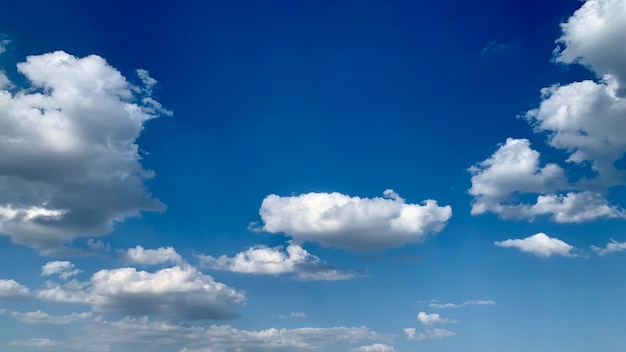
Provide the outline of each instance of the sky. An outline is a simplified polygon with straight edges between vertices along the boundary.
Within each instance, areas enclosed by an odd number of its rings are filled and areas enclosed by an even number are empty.
[[[120,351],[191,352],[272,351],[387,352],[419,351],[542,352],[621,351],[626,342],[622,329],[626,324],[626,232],[626,8],[626,0],[484,1],[155,1],[149,2],[64,0],[32,2],[0,0],[0,209],[0,351]]]

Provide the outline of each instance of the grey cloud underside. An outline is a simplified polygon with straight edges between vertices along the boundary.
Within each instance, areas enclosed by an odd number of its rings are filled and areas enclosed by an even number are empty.
[[[143,99],[126,79],[103,59],[95,55],[80,59],[60,51],[36,56],[29,56],[26,62],[18,64],[18,70],[28,78],[34,89],[0,90],[0,186],[0,232],[11,237],[14,242],[32,247],[44,252],[53,250],[78,237],[103,235],[111,231],[115,222],[139,215],[141,211],[162,211],[166,208],[145,189],[144,181],[152,177],[154,173],[141,167],[139,148],[134,142],[143,129],[144,122],[166,112],[156,103],[142,103]]]

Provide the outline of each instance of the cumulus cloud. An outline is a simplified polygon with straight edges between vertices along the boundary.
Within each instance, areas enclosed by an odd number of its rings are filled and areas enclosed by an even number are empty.
[[[433,302],[428,304],[428,307],[431,308],[445,309],[446,308],[457,308],[474,305],[495,305],[496,303],[495,301],[491,300],[469,300],[464,302],[456,304],[454,303],[441,303]]]
[[[74,280],[62,285],[48,281],[46,287],[37,292],[38,297],[52,301],[90,305],[95,312],[115,312],[130,315],[158,315],[178,320],[225,319],[236,318],[235,307],[246,302],[245,294],[214,280],[211,276],[205,275],[187,264],[159,270],[155,272],[138,271],[134,268],[123,268],[97,271],[88,282],[79,282]]]
[[[438,328],[434,326],[452,323],[456,323],[456,321],[441,317],[440,315],[436,313],[428,314],[424,312],[419,312],[417,318],[424,329],[418,333],[416,328],[405,328],[404,331],[406,337],[410,340],[440,339],[456,335],[454,332],[442,328]]]
[[[134,248],[129,248],[124,254],[124,258],[131,263],[145,265],[154,265],[169,262],[174,263],[178,263],[182,262],[182,257],[175,251],[173,247],[161,247],[155,250],[153,249],[145,249],[139,245]]]
[[[351,349],[350,352],[394,352],[395,350],[393,346],[385,344],[377,343],[376,343],[369,345],[365,345],[355,348]]]
[[[501,247],[512,248],[516,248],[523,252],[530,253],[540,257],[549,257],[554,255],[558,255],[568,257],[572,256],[571,252],[574,248],[574,247],[561,240],[547,236],[545,233],[539,233],[523,239],[508,239],[504,241],[496,241],[494,245]]]
[[[602,256],[603,255],[614,252],[620,252],[626,250],[626,242],[618,242],[611,238],[609,242],[604,248],[598,247],[593,245],[590,247],[592,251]]]
[[[65,280],[72,276],[79,274],[81,270],[75,268],[74,264],[68,261],[51,261],[42,266],[42,275],[44,276],[57,275],[61,278]]]
[[[269,195],[262,202],[260,213],[263,223],[260,229],[270,233],[284,233],[297,241],[306,241],[317,242],[325,246],[332,246],[355,251],[372,250],[400,246],[404,244],[422,241],[427,234],[441,231],[452,214],[450,206],[438,206],[436,200],[425,200],[422,205],[406,203],[398,194],[391,190],[386,190],[383,197],[367,198],[353,197],[335,192],[331,193],[310,193],[297,196],[283,197],[276,195]]]
[[[624,160],[626,151],[626,135],[622,131],[626,130],[626,84],[626,50],[622,44],[626,34],[626,4],[619,0],[587,0],[562,26],[562,33],[555,51],[555,62],[585,65],[595,73],[597,80],[585,80],[564,85],[555,85],[541,89],[541,102],[538,108],[529,111],[523,116],[534,126],[535,132],[546,135],[548,145],[568,154],[564,164],[568,169],[576,168],[574,175],[581,175],[564,182],[563,170],[555,164],[548,164],[542,168],[538,165],[538,153],[525,147],[515,151],[520,164],[516,166],[514,158],[506,159],[504,147],[490,158],[469,170],[473,173],[470,193],[475,197],[472,209],[472,214],[481,214],[490,211],[504,218],[533,218],[539,215],[551,215],[551,219],[560,223],[576,223],[603,218],[626,218],[626,212],[621,208],[611,204],[607,199],[612,186],[626,186],[626,169],[618,165]],[[521,204],[515,196],[525,193],[538,195],[536,204]],[[507,175],[505,168],[510,168],[512,173]]]
[[[199,255],[197,256],[202,264],[216,270],[224,270],[234,272],[253,274],[280,274],[291,273],[295,274],[294,278],[305,280],[340,280],[354,278],[356,274],[348,270],[330,266],[321,261],[318,257],[311,254],[300,246],[292,243],[290,243],[285,250],[282,245],[272,248],[262,245],[257,245],[237,254],[233,257],[228,257],[223,255],[218,258],[207,255]]]
[[[14,280],[10,279],[0,279],[0,298],[21,298],[26,297],[30,295],[29,289],[25,286],[20,284]]]
[[[626,31],[626,3],[619,0],[588,0],[565,22],[561,25],[562,29],[562,35],[556,42],[560,45],[555,52],[555,60],[566,64],[579,63],[588,67],[601,77],[607,74],[614,75],[621,83],[626,82],[626,68],[624,64],[626,57],[626,48],[622,45],[615,45],[623,42]]]
[[[148,120],[169,112],[162,109],[158,103],[144,93],[137,93],[131,84],[102,58],[96,55],[78,58],[61,51],[28,57],[26,61],[17,65],[19,71],[29,80],[31,87],[10,91],[0,88],[0,150],[4,151],[0,163],[0,191],[3,195],[0,205],[0,233],[10,236],[13,241],[49,253],[80,236],[101,236],[111,231],[115,222],[139,215],[140,211],[163,211],[165,206],[158,200],[153,198],[144,185],[144,181],[154,176],[153,172],[142,168],[138,144],[134,143]]]
[[[54,316],[40,310],[30,312],[12,312],[11,316],[25,323],[32,324],[46,324],[63,325],[85,320],[91,318],[92,314],[91,312],[75,313],[71,313],[70,315],[62,316]]]

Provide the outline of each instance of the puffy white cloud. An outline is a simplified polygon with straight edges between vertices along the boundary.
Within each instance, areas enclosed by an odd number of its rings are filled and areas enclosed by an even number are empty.
[[[530,142],[526,139],[516,139],[508,138],[504,144],[489,158],[470,168],[472,185],[469,192],[474,198],[471,213],[476,215],[491,211],[506,219],[532,219],[538,216],[550,215],[552,220],[559,223],[577,223],[594,220],[600,218],[626,218],[626,212],[619,208],[608,203],[605,197],[600,193],[588,191],[570,192],[563,194],[552,193],[561,190],[571,189],[576,186],[567,184],[564,174],[564,170],[556,164],[548,164],[543,167],[539,166],[539,152],[530,148]],[[523,204],[518,199],[519,194],[538,194],[535,204]]]
[[[269,195],[263,200],[260,210],[263,226],[259,229],[272,233],[282,232],[298,241],[306,241],[317,242],[325,246],[332,246],[355,251],[371,250],[399,246],[408,243],[422,241],[427,234],[441,231],[452,214],[450,206],[438,206],[436,200],[427,200],[422,204],[408,204],[392,190],[385,190],[385,198],[367,198],[353,197],[335,192],[331,193],[310,193],[297,196],[283,197],[276,195]]]
[[[365,345],[355,348],[351,349],[350,352],[394,352],[395,350],[393,346],[385,344],[377,343],[376,343],[369,345]]]
[[[496,303],[495,301],[491,300],[469,300],[458,304],[452,303],[442,303],[444,304],[433,302],[428,304],[429,309],[430,308],[436,308],[440,309],[449,308],[457,308],[474,305],[495,305]]]
[[[177,263],[182,262],[182,257],[175,251],[173,247],[161,247],[155,250],[153,249],[145,249],[139,245],[134,248],[128,248],[124,255],[125,259],[131,263],[146,265],[154,265],[168,262]]]
[[[563,48],[557,48],[555,60],[566,64],[579,63],[589,67],[600,77],[606,74],[614,74],[622,83],[626,81],[626,68],[624,64],[626,57],[626,49],[622,44],[625,38],[626,28],[626,2],[619,0],[587,0],[568,20],[561,25],[563,34],[557,41]]]
[[[74,313],[69,314],[71,315],[61,316],[54,316],[39,310],[31,312],[12,312],[11,316],[23,322],[31,324],[49,324],[62,325],[85,320],[92,317],[92,312]]]
[[[294,273],[296,279],[307,280],[340,280],[354,278],[356,274],[348,270],[332,267],[322,262],[318,257],[311,254],[300,246],[292,243],[290,243],[285,250],[281,245],[273,248],[262,245],[257,245],[237,254],[233,257],[228,257],[223,255],[218,258],[206,255],[199,255],[197,256],[201,263],[213,269],[252,274],[277,274]]]
[[[445,329],[439,328],[426,328],[422,333],[421,331],[417,337],[418,340],[433,339],[442,339],[447,337],[451,337],[457,334],[453,332]]]
[[[29,56],[25,62],[18,64],[18,71],[25,75],[33,87],[11,91],[0,89],[0,149],[4,152],[0,162],[0,192],[3,196],[0,202],[0,233],[10,236],[14,242],[30,246],[47,254],[79,236],[100,236],[110,232],[115,222],[138,215],[140,211],[162,211],[165,205],[152,197],[143,184],[146,179],[153,177],[153,172],[142,168],[139,148],[135,141],[143,129],[145,122],[167,112],[145,93],[137,93],[133,86],[101,57],[94,55],[78,58],[61,51],[41,55]]]
[[[569,153],[568,162],[579,164],[583,166],[590,164],[591,170],[595,172],[595,178],[581,180],[582,186],[608,187],[613,185],[624,184],[625,172],[615,167],[615,162],[623,158],[626,151],[626,135],[621,131],[626,130],[626,101],[616,95],[618,84],[612,77],[606,76],[604,80],[597,83],[589,80],[580,82],[576,82],[563,86],[554,86],[542,89],[542,101],[538,109],[530,110],[525,117],[534,125],[536,130],[542,132],[548,132],[548,143],[553,147],[564,150]]]
[[[51,261],[42,266],[42,275],[47,276],[53,275],[57,275],[63,279],[67,279],[72,276],[76,275],[82,271],[75,268],[74,264],[68,261]]]
[[[37,293],[38,297],[48,300],[78,304],[90,305],[95,312],[115,312],[131,315],[159,315],[178,320],[223,319],[231,319],[236,317],[234,310],[237,305],[245,303],[246,299],[245,294],[221,283],[215,282],[211,276],[205,275],[187,264],[163,269],[154,272],[138,271],[134,268],[123,268],[97,271],[86,284],[75,281],[62,285],[51,282]]]
[[[20,298],[25,297],[30,295],[29,289],[25,286],[20,284],[14,280],[10,279],[0,279],[0,298]]]
[[[442,319],[440,315],[436,313],[428,314],[424,312],[419,312],[417,317],[421,324],[425,325],[445,324],[451,322],[447,319],[443,318]]]
[[[604,248],[599,247],[591,245],[590,249],[599,255],[604,255],[608,253],[616,252],[620,252],[626,250],[626,242],[618,242],[611,238],[609,242]]]
[[[501,247],[516,248],[523,252],[530,253],[540,257],[549,257],[553,255],[559,255],[567,257],[573,256],[571,252],[574,248],[574,247],[561,240],[547,236],[545,233],[539,233],[523,239],[508,239],[504,241],[496,241],[494,245]]]
[[[57,346],[57,341],[46,338],[32,338],[25,340],[13,340],[8,343],[12,346],[35,347],[39,348],[52,347]]]

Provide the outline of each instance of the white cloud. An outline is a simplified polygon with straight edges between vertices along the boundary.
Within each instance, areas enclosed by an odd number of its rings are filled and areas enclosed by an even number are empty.
[[[442,304],[434,302],[428,304],[429,309],[430,308],[436,308],[440,309],[449,308],[458,308],[473,305],[495,305],[496,303],[495,301],[491,300],[469,300],[458,304],[452,303],[444,303]]]
[[[386,344],[376,343],[369,345],[365,345],[355,348],[351,349],[350,352],[393,352],[395,351],[394,347]]]
[[[21,298],[29,296],[30,292],[28,288],[11,279],[0,279],[0,298]]]
[[[56,250],[78,236],[101,236],[111,231],[115,222],[139,215],[139,211],[162,211],[165,207],[146,190],[143,182],[153,176],[153,172],[142,168],[139,148],[135,142],[146,121],[168,112],[159,108],[158,103],[139,95],[122,75],[102,58],[94,55],[83,58],[77,58],[61,51],[28,57],[26,62],[18,64],[18,70],[27,77],[33,87],[11,92],[0,89],[0,150],[4,151],[0,163],[0,191],[3,195],[0,205],[0,233],[10,236],[14,242],[30,246],[46,253]]]
[[[591,250],[598,254],[602,256],[603,255],[614,252],[620,252],[626,250],[626,242],[618,242],[611,238],[609,244],[608,242],[604,249],[596,246],[591,245]]]
[[[405,335],[408,340],[412,340],[416,339],[417,335],[416,334],[416,328],[404,328],[403,330]]]
[[[150,346],[160,346],[163,350],[184,352],[217,351],[277,351],[326,350],[330,347],[334,347],[346,344],[354,344],[370,341],[386,342],[386,338],[365,327],[336,327],[316,328],[308,327],[292,329],[283,329],[271,328],[260,330],[241,330],[228,325],[213,325],[207,328],[185,324],[174,324],[162,321],[152,321],[147,318],[127,318],[117,321],[95,321],[86,328],[93,334],[89,338],[92,343],[103,342],[114,345],[118,344],[144,346],[149,350]]]
[[[92,312],[74,313],[64,316],[54,316],[39,310],[36,311],[30,312],[21,313],[23,312],[12,312],[11,316],[23,322],[31,324],[49,324],[62,325],[85,320],[92,317]]]
[[[305,318],[308,316],[304,313],[300,312],[291,312],[290,315],[291,318]]]
[[[563,169],[555,164],[547,164],[543,167],[539,166],[539,152],[530,148],[530,142],[526,139],[516,139],[508,138],[504,144],[489,158],[470,168],[472,185],[469,192],[474,198],[471,213],[477,215],[489,212],[493,212],[506,219],[533,219],[538,216],[550,215],[552,220],[558,223],[577,223],[594,220],[600,218],[626,218],[626,212],[616,206],[610,205],[604,196],[600,193],[587,191],[573,192],[568,192],[563,195],[552,193],[561,190],[571,189],[577,186],[568,185],[565,178]],[[538,194],[535,204],[528,204],[520,203],[517,196],[521,194]]]
[[[134,248],[129,248],[125,253],[125,259],[131,263],[145,265],[154,265],[168,262],[177,263],[183,262],[181,256],[175,251],[173,247],[161,247],[155,250],[151,249],[145,249],[139,245]]]
[[[559,255],[567,257],[573,256],[571,252],[574,248],[574,247],[559,239],[549,237],[543,233],[538,233],[524,239],[508,239],[504,241],[496,241],[494,245],[501,247],[516,248],[523,252],[530,253],[540,257],[549,257],[553,255]]]
[[[0,54],[4,53],[6,50],[6,48],[11,41],[8,39],[4,38],[0,38]]]
[[[622,45],[626,31],[626,2],[619,0],[587,0],[566,22],[561,25],[563,34],[556,42],[563,47],[556,50],[556,61],[568,64],[577,63],[590,67],[600,77],[606,74],[614,74],[622,83],[626,81],[626,68],[624,64],[626,57],[626,48]]]
[[[422,241],[427,234],[441,231],[452,214],[450,206],[439,207],[435,200],[425,200],[423,205],[408,204],[392,190],[385,190],[385,198],[368,198],[352,197],[335,192],[331,193],[310,193],[297,196],[285,197],[270,195],[263,200],[260,210],[260,215],[264,224],[260,229],[272,233],[282,232],[298,241],[306,241],[317,242],[325,246],[332,246],[355,251],[370,250],[400,246],[404,244]]]
[[[228,257],[223,255],[218,258],[206,255],[199,255],[197,256],[202,264],[216,270],[224,270],[234,272],[253,274],[279,274],[292,273],[296,274],[295,278],[303,280],[338,280],[354,278],[356,274],[348,270],[332,267],[321,261],[318,257],[311,254],[300,246],[292,243],[290,243],[285,250],[281,245],[273,248],[262,245],[257,245],[237,254],[233,257]]]
[[[42,266],[42,276],[58,275],[61,279],[67,279],[72,276],[76,275],[82,271],[78,269],[74,269],[74,264],[68,261],[51,261]]]
[[[32,338],[25,340],[13,340],[9,342],[9,345],[13,346],[34,347],[39,348],[52,347],[57,346],[57,341],[46,338]]]
[[[424,312],[419,312],[417,317],[421,324],[423,325],[427,325],[444,324],[451,322],[449,319],[441,318],[441,316],[440,315],[436,313],[428,314]]]
[[[442,339],[448,337],[454,336],[457,335],[453,332],[445,329],[439,328],[427,328],[417,336],[418,341],[419,340],[432,339]]]
[[[90,305],[95,312],[116,312],[129,315],[159,315],[178,320],[223,319],[231,319],[236,317],[234,310],[237,305],[245,303],[246,299],[245,294],[221,283],[215,282],[212,277],[201,273],[194,268],[186,265],[162,269],[155,272],[138,271],[134,268],[123,268],[97,271],[87,283],[71,281],[64,285],[48,282],[47,287],[38,291],[37,296],[47,300],[70,303]]]

